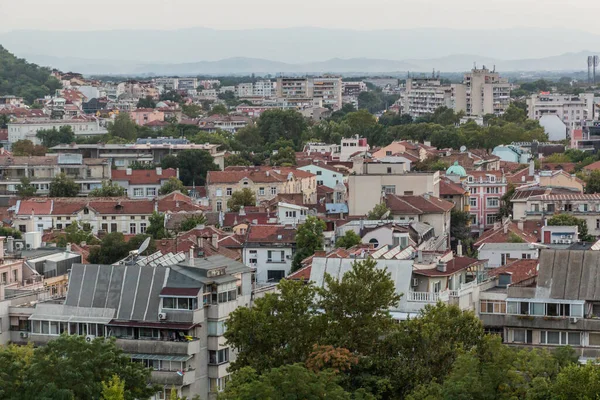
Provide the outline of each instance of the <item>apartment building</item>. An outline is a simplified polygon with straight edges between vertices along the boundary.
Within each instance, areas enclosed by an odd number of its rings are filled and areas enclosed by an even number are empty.
[[[334,189],[340,184],[343,184],[346,180],[346,175],[335,168],[327,164],[320,163],[318,164],[310,164],[297,169],[308,172],[316,176],[316,182],[318,186],[325,186]]]
[[[242,115],[221,115],[215,114],[201,120],[199,124],[200,129],[212,133],[222,130],[227,132],[234,133],[251,123],[251,119],[249,117]]]
[[[38,232],[49,229],[64,229],[76,220],[80,227],[85,226],[93,233],[97,234],[101,231],[105,233],[118,232],[129,235],[134,235],[144,233],[149,225],[149,218],[154,212],[163,213],[197,213],[202,212],[204,208],[193,203],[190,198],[179,193],[173,193],[151,200],[147,199],[105,198],[39,198],[19,200],[11,210],[13,227],[22,232]]]
[[[341,161],[349,161],[352,157],[361,153],[366,153],[370,148],[367,142],[367,138],[361,138],[357,136],[350,138],[345,138],[341,139],[340,145],[336,147],[331,155],[332,160]]]
[[[248,187],[255,194],[257,203],[270,200],[280,194],[301,193],[305,204],[316,204],[316,175],[305,171],[287,167],[229,167],[222,171],[208,171],[206,185],[208,198],[213,211],[228,211],[227,203],[233,193]]]
[[[342,84],[342,90],[343,96],[350,96],[354,97],[358,96],[362,92],[369,90],[366,85],[363,81],[343,81]]]
[[[178,170],[171,168],[163,170],[160,166],[153,170],[132,170],[130,167],[125,170],[112,170],[112,182],[122,187],[126,190],[126,196],[130,198],[147,198],[151,199],[156,197],[159,193],[160,187],[164,184],[171,178],[179,178]]]
[[[431,172],[407,172],[402,165],[370,164],[366,164],[368,167],[360,173],[352,174],[348,176],[348,200],[349,216],[366,215],[376,205],[381,203],[386,194],[392,194],[412,196],[418,196],[424,194],[429,194],[438,198],[440,194],[440,176],[439,171]]]
[[[439,237],[446,236],[449,240],[450,234],[450,217],[451,211],[454,207],[454,204],[449,202],[427,194],[417,195],[403,195],[385,194],[384,202],[390,211],[390,217],[394,220],[402,223],[419,222],[425,223],[433,227],[435,235]]]
[[[273,97],[276,93],[276,83],[270,80],[261,80],[253,83],[253,91],[252,95],[255,96],[265,98],[269,98]]]
[[[442,107],[454,108],[453,99],[453,91],[451,85],[442,84],[440,78],[424,78],[410,78],[406,80],[406,87],[403,96],[402,106],[405,113],[410,115],[414,118],[434,113],[437,108]]]
[[[508,107],[510,103],[510,96],[511,86],[506,78],[501,78],[498,72],[488,70],[484,65],[481,69],[474,68],[470,73],[465,74],[463,82],[464,88],[455,87],[455,111],[465,111],[468,116],[476,116],[481,117],[487,114],[502,115]]]
[[[111,170],[109,160],[102,158],[90,158],[84,159],[78,154],[63,154],[44,156],[20,157],[10,156],[0,157],[0,195],[13,195],[17,193],[17,187],[21,182],[21,178],[29,178],[32,185],[36,187],[38,195],[48,195],[51,181],[57,176],[62,173],[73,179],[80,187],[80,195],[85,195],[95,188],[101,187],[102,182],[111,178]]]
[[[156,121],[161,123],[165,118],[165,113],[157,109],[147,108],[139,108],[129,112],[129,115],[134,122],[138,125],[143,126]]]
[[[277,282],[285,277],[289,275],[296,247],[296,227],[292,225],[260,225],[257,224],[249,226],[246,234],[242,252],[245,265],[253,269],[257,284],[271,284]]]
[[[125,169],[129,167],[131,163],[136,162],[151,164],[160,164],[163,158],[169,155],[176,155],[182,151],[189,150],[203,150],[209,152],[218,166],[223,170],[224,164],[224,153],[218,151],[220,145],[210,144],[197,144],[191,143],[185,139],[161,138],[155,139],[140,139],[134,144],[106,144],[102,143],[96,144],[64,144],[58,145],[52,148],[53,151],[59,153],[75,153],[80,154],[85,158],[108,158],[117,169]]]
[[[594,112],[594,93],[583,93],[579,95],[556,94],[550,93],[532,94],[527,100],[528,114],[528,119],[540,120],[546,116],[550,116],[555,115],[564,123],[567,128],[566,134],[570,137],[574,129],[581,129],[581,120],[593,120]],[[563,140],[566,136],[560,137],[550,137],[550,140]]]
[[[505,343],[521,346],[542,347],[550,349],[567,345],[571,346],[579,356],[582,362],[600,357],[600,298],[594,289],[600,263],[600,252],[591,250],[560,250],[542,249],[539,260],[528,260],[520,263],[518,269],[509,265],[498,270],[497,286],[481,292],[477,311],[486,329],[501,334]]]
[[[472,230],[482,232],[486,229],[492,227],[499,218],[499,214],[502,198],[506,192],[508,184],[502,171],[467,171],[466,178],[463,183],[470,194],[469,199],[469,207],[471,218],[471,226]]]
[[[8,139],[11,144],[20,140],[29,140],[36,144],[42,144],[36,135],[39,130],[46,130],[59,129],[64,126],[70,126],[76,137],[85,137],[103,135],[108,133],[107,129],[101,125],[99,119],[87,116],[68,119],[61,119],[55,120],[38,118],[13,121],[7,124],[8,132]]]
[[[73,264],[69,278],[69,288],[64,302],[56,301],[10,308],[11,320],[29,315],[30,329],[24,330],[16,329],[10,332],[11,341],[20,344],[31,342],[37,345],[44,345],[62,334],[86,336],[90,340],[107,337],[115,338],[115,344],[134,360],[152,368],[151,381],[163,388],[152,400],[167,399],[173,387],[180,396],[191,397],[198,394],[204,399],[215,400],[229,378],[228,364],[236,359],[235,352],[226,345],[223,335],[229,314],[238,307],[250,305],[251,298],[251,270],[241,263],[222,256],[198,257],[192,252],[189,258],[182,253],[163,255],[159,252],[148,257],[117,265],[95,265]]]
[[[313,97],[313,82],[311,78],[291,77],[281,77],[277,79],[276,92],[278,98],[284,98],[291,99],[296,98],[309,99]]]
[[[164,78],[155,78],[154,83],[160,90],[161,88],[161,92],[166,92],[170,91],[177,90],[179,86],[179,79],[177,78],[168,78],[162,77]]]
[[[178,90],[182,90],[188,92],[193,91],[194,93],[197,89],[198,85],[198,79],[189,77],[187,78],[178,78],[178,84],[177,86]]]
[[[554,193],[534,195],[527,198],[524,215],[515,215],[515,219],[523,217],[529,220],[540,220],[558,214],[570,214],[586,221],[588,228],[588,234],[595,236],[600,236],[600,194],[590,194],[572,193]]]
[[[313,80],[313,97],[322,100],[322,107],[330,107],[334,110],[339,110],[342,106],[342,77],[315,77]]]
[[[253,83],[241,83],[237,85],[236,90],[236,96],[239,97],[249,97],[253,96]]]

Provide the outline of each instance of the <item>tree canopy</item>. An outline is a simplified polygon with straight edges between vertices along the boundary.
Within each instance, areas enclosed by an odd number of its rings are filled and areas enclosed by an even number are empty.
[[[13,155],[18,156],[44,156],[48,150],[47,148],[41,145],[34,145],[32,141],[26,139],[24,140],[19,140],[12,144],[12,149]]]
[[[116,116],[114,121],[108,124],[108,134],[110,138],[122,139],[126,142],[132,142],[136,139],[137,135],[137,127],[136,123],[132,120],[128,113],[122,112],[124,113],[120,113]]]
[[[180,179],[186,187],[194,185],[200,186],[205,184],[207,172],[219,170],[219,166],[214,163],[214,160],[210,153],[204,150],[183,150],[176,156],[171,155],[162,159],[162,168],[179,168],[180,175]]]
[[[101,187],[91,190],[88,196],[91,197],[120,197],[126,195],[126,190],[121,186],[111,181],[103,181]]]
[[[20,183],[15,186],[18,196],[22,198],[26,198],[35,196],[37,189],[31,182],[30,178],[26,177],[22,177],[20,180]]]
[[[74,142],[75,138],[75,135],[70,125],[66,125],[61,127],[57,130],[55,127],[51,129],[42,129],[37,131],[36,136],[42,143],[42,145],[48,148],[56,146],[60,144],[66,144]]]
[[[177,191],[179,191],[183,194],[187,194],[187,190],[182,181],[178,179],[175,177],[171,177],[160,187],[159,192],[159,194],[164,195]]]
[[[361,237],[352,230],[347,230],[344,235],[337,238],[335,243],[336,247],[346,248],[347,249],[361,243]]]
[[[49,197],[75,197],[79,194],[80,188],[78,184],[71,178],[64,173],[60,173],[51,181],[49,191]]]
[[[293,272],[301,267],[301,262],[306,258],[314,254],[315,250],[321,250],[323,247],[324,234],[323,233],[326,227],[325,222],[314,216],[308,216],[305,221],[305,222],[298,226],[296,233],[296,253],[293,260],[292,267]]]
[[[562,213],[564,214],[558,214],[553,216],[547,220],[548,225],[553,226],[578,226],[579,240],[586,242],[590,242],[595,240],[595,238],[588,234],[588,229],[586,220],[578,218],[572,215]]]
[[[227,202],[227,206],[229,210],[234,212],[238,212],[242,206],[256,206],[256,196],[254,192],[248,188],[243,188],[242,190],[236,191],[232,193],[231,198]]]

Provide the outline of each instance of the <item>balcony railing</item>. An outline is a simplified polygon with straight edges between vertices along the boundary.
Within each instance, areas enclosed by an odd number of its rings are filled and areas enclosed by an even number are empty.
[[[439,293],[433,292],[417,292],[409,291],[408,294],[407,299],[408,301],[419,302],[423,302],[436,303],[439,299]]]

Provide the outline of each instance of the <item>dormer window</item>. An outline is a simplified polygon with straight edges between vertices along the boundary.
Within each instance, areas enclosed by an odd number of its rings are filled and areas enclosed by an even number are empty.
[[[475,180],[473,178],[472,176],[468,176],[467,181],[471,183]]]
[[[83,212],[86,216],[87,215],[89,214],[89,210],[86,206],[83,210]]]

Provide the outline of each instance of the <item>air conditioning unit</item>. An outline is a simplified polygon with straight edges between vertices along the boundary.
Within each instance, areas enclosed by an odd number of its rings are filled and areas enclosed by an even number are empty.
[[[568,239],[564,241],[566,242],[564,243],[571,244],[572,242],[572,241]]]
[[[167,318],[167,314],[165,313],[159,313],[158,315],[158,319],[161,320],[166,320]]]
[[[578,322],[578,318],[574,317],[571,317],[570,319],[570,323],[574,324]]]
[[[419,281],[418,278],[413,278],[412,281],[412,285],[413,287],[417,287],[419,285]]]
[[[568,239],[573,239],[573,235],[568,235]]]
[[[286,255],[286,259],[288,259],[288,260],[292,258],[291,255]]]
[[[28,338],[29,334],[29,332],[20,332],[20,337],[23,338]]]
[[[85,339],[86,341],[86,342],[90,343],[94,340],[96,336],[94,335],[87,335]]]
[[[552,241],[553,244],[557,244],[558,242],[558,240],[554,239]]]
[[[561,235],[561,239],[565,239],[566,237],[566,235]]]

